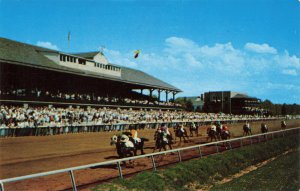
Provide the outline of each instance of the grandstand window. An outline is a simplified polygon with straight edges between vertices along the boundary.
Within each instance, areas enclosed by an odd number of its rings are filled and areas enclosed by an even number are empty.
[[[60,57],[60,61],[66,61],[66,56],[61,54]]]

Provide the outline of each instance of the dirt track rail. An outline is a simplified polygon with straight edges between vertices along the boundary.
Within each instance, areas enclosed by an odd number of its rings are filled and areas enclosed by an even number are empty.
[[[27,190],[40,190],[38,188],[34,188],[34,182],[39,181],[46,181],[47,183],[57,180],[71,182],[67,172],[71,177],[73,185],[74,187],[76,183],[75,189],[82,190],[92,187],[92,186],[119,176],[125,176],[126,177],[142,171],[159,168],[168,165],[173,164],[179,161],[183,161],[198,157],[201,157],[225,151],[228,149],[233,149],[239,147],[273,139],[280,136],[284,136],[295,131],[299,132],[299,126],[298,128],[288,129],[286,132],[280,131],[271,132],[265,135],[255,135],[241,138],[237,138],[226,141],[222,141],[186,147],[164,152],[148,154],[140,156],[131,157],[135,162],[134,168],[119,167],[119,172],[116,167],[123,161],[129,160],[130,158],[125,159],[108,161],[106,162],[98,163],[71,168],[61,170],[42,173],[14,178],[5,179],[1,181],[6,184],[11,184],[8,182],[22,181],[30,181],[33,186]],[[50,188],[50,190],[68,190],[72,189],[72,183],[69,186]],[[109,176],[101,177],[101,171],[105,171],[103,170],[111,172]],[[38,176],[38,179],[31,179]],[[6,190],[9,190],[10,186],[8,186]],[[201,144],[204,140],[200,140]],[[49,177],[40,177],[40,176],[47,176]],[[29,180],[24,180],[29,178]],[[28,189],[21,189],[26,190]]]

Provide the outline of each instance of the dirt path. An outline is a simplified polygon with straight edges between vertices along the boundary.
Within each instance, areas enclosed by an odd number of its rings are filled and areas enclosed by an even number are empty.
[[[100,133],[73,134],[41,137],[26,137],[6,138],[0,139],[0,179],[7,178],[54,170],[88,164],[115,159],[116,155],[115,148],[109,145],[110,138],[115,132],[104,132]],[[5,190],[62,190],[71,187],[70,176],[66,174],[53,175],[45,177],[22,181],[13,183],[5,184]],[[81,170],[75,172],[76,184],[79,185],[115,177],[119,174],[114,166]],[[125,175],[139,170],[150,169],[152,168],[150,159],[139,159],[134,169],[127,168],[123,170]],[[201,127],[200,130],[201,137],[193,138],[191,143],[181,145],[186,146],[199,143],[205,141],[206,131],[206,127]],[[165,156],[156,159],[160,166],[178,160],[176,155]],[[229,127],[234,137],[242,136],[242,124],[231,124]],[[140,137],[145,137],[153,140],[154,130],[143,130],[139,131]],[[280,129],[280,121],[267,121],[270,131]],[[260,133],[260,123],[251,123],[253,133]],[[191,151],[187,153],[183,153],[183,159],[198,155],[198,151]],[[151,153],[154,142],[152,141],[146,143],[146,153]],[[288,127],[300,126],[300,120],[288,121]],[[208,148],[205,153],[214,152],[212,148]]]

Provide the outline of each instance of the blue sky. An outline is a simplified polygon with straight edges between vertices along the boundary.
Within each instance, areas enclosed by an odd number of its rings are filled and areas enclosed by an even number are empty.
[[[0,0],[0,36],[11,39],[40,46],[45,46],[65,52],[85,52],[99,50],[104,46],[104,53],[108,58],[110,62],[142,70],[171,84],[183,90],[179,96],[196,96],[206,91],[227,90],[246,92],[250,95],[263,99],[268,99],[275,103],[300,103],[300,0],[180,0],[147,0],[143,1],[129,0],[112,0],[108,1],[76,0]],[[137,59],[133,59],[133,51],[137,49],[141,49],[141,56]],[[68,47],[67,34],[71,30],[71,38],[70,47]]]

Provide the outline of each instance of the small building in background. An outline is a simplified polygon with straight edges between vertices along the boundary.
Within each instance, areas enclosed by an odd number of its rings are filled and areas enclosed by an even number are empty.
[[[224,113],[241,114],[251,114],[249,115],[258,114],[263,114],[263,110],[259,108],[259,106],[261,102],[261,100],[255,97],[253,97],[249,96],[245,93],[226,91],[214,91],[210,92],[205,92],[203,98],[204,96],[204,102],[203,111],[206,112],[211,112],[216,113],[220,112]]]

